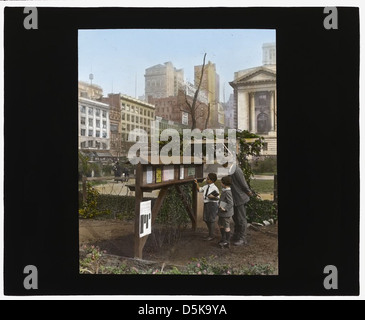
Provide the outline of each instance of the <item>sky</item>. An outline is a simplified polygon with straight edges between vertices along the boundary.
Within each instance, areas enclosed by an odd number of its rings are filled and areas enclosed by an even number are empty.
[[[89,82],[89,74],[93,74],[92,83],[102,87],[104,96],[110,93],[121,93],[137,98],[144,95],[144,75],[147,68],[170,61],[176,69],[183,69],[186,81],[194,82],[194,66],[202,65],[204,54],[207,53],[206,62],[210,61],[216,65],[216,71],[220,78],[220,102],[226,102],[233,90],[229,83],[234,80],[234,73],[241,70],[262,65],[262,44],[276,42],[276,35],[275,30],[231,29],[106,29],[104,30],[79,30],[78,48],[79,80]]]

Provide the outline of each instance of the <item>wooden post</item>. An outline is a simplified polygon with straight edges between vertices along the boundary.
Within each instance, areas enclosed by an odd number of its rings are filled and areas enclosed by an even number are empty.
[[[134,254],[135,258],[142,258],[142,254],[143,248],[140,237],[140,204],[143,199],[143,192],[141,188],[141,187],[143,180],[143,175],[142,166],[140,162],[137,166],[136,170],[135,183],[135,218],[134,239]]]
[[[193,230],[196,231],[198,219],[198,194],[197,189],[195,183],[192,183],[192,209],[194,217],[195,224],[194,222],[193,225]]]

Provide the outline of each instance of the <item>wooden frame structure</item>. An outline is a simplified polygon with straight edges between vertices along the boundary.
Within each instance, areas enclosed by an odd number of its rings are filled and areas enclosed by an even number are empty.
[[[136,168],[135,185],[127,185],[130,190],[135,192],[135,216],[134,239],[134,257],[142,260],[143,254],[143,250],[149,235],[140,237],[140,209],[144,192],[151,192],[155,190],[160,190],[157,198],[151,210],[151,225],[153,225],[167,195],[169,188],[174,187],[180,196],[191,221],[194,232],[197,227],[197,212],[198,208],[197,199],[198,199],[196,187],[194,183],[194,179],[201,183],[204,179],[203,174],[203,168],[204,164],[182,164],[174,164],[166,165],[161,163],[153,164],[149,160],[147,164],[139,163]],[[185,184],[192,184],[192,206],[190,206],[184,193],[180,187]]]

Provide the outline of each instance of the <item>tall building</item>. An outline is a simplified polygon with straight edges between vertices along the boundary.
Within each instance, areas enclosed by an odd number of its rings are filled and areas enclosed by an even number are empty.
[[[216,72],[216,65],[210,61],[204,65],[204,69],[201,87],[207,94],[208,98],[208,102],[210,106],[209,127],[214,128],[220,128],[224,127],[224,113],[222,108],[219,104],[219,76]],[[203,65],[199,65],[194,67],[194,81],[195,87],[198,87],[202,74]]]
[[[230,94],[229,100],[223,105],[224,109],[225,119],[225,127],[234,129],[235,128],[234,117],[235,112],[234,107],[234,95],[232,94]]]
[[[276,119],[277,111],[276,66],[275,61],[276,57],[275,50],[272,51],[273,47],[271,43],[270,45],[263,44],[263,61],[267,63],[264,65],[235,72],[234,79],[230,84],[234,90],[234,111],[235,109],[234,120],[236,129],[242,130],[246,130],[264,137],[265,141],[263,155],[276,155],[277,149],[277,121]]]
[[[116,94],[111,93],[106,97],[104,97],[100,100],[110,106],[109,120],[110,118],[110,153],[115,157],[120,157],[121,155],[122,144],[121,133],[121,105],[120,101],[121,101],[120,93]]]
[[[110,130],[109,113],[109,105],[98,101],[87,99],[80,96],[78,100],[79,108],[79,149],[84,150],[109,150],[110,146],[109,145],[110,139],[109,134]]]
[[[185,90],[180,90],[177,96],[172,96],[164,98],[155,98],[149,97],[148,103],[155,105],[156,111],[156,117],[160,117],[162,119],[183,125],[187,128],[191,128],[193,120],[187,102],[191,105],[193,100],[194,93],[193,89],[188,85]],[[207,100],[202,92],[198,97],[196,105],[196,109],[195,118],[196,122],[195,127],[201,130],[205,129],[207,124],[206,121],[208,113]],[[200,98],[204,101],[200,101],[199,97]]]
[[[165,62],[163,65],[159,64],[146,69],[145,72],[145,99],[148,101],[149,96],[156,98],[163,98],[171,96],[176,96],[181,85],[184,81],[184,74],[183,69],[176,70],[171,62]]]
[[[151,133],[151,121],[155,121],[155,106],[152,104],[131,97],[126,95],[120,94],[121,116],[121,140],[122,146],[121,155],[127,155],[128,153],[129,147],[136,142],[128,142],[129,135],[133,135],[132,131],[135,129],[143,129],[149,136]]]

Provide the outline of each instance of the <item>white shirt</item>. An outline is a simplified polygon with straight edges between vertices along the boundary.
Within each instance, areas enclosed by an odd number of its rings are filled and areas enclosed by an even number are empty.
[[[211,202],[218,202],[218,200],[213,200],[208,198],[208,195],[212,193],[214,190],[219,194],[219,190],[215,184],[214,183],[208,184],[207,184],[202,187],[199,188],[199,192],[204,194],[204,203]],[[208,193],[206,194],[208,187],[209,187]],[[219,195],[218,197],[219,200]]]

